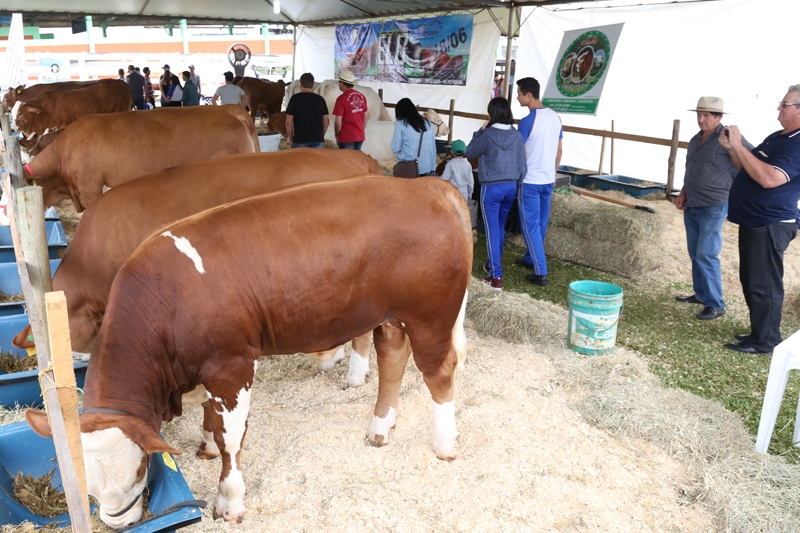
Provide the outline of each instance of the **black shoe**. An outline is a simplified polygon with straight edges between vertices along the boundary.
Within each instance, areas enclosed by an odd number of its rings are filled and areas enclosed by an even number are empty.
[[[519,266],[533,270],[534,266],[532,263],[530,263],[526,262],[523,258],[517,258],[519,259],[515,259],[514,264],[518,266]]]
[[[762,351],[752,346],[746,341],[738,341],[734,342],[725,344],[725,347],[731,350],[749,354],[770,355],[772,354],[772,350],[768,351]]]
[[[705,306],[701,312],[696,315],[696,318],[702,320],[711,320],[722,316],[726,313],[724,308],[718,308],[707,306]]]
[[[676,296],[676,298],[675,298],[678,302],[685,303],[690,303],[703,304],[703,302],[699,300],[696,296],[696,294],[693,294],[689,296]]]
[[[737,339],[737,341],[743,341],[749,339],[751,336],[751,334],[737,334],[736,336],[735,334],[735,339]]]
[[[546,286],[548,283],[548,279],[547,275],[541,275],[529,274],[525,276],[526,280],[534,284],[541,286]]]

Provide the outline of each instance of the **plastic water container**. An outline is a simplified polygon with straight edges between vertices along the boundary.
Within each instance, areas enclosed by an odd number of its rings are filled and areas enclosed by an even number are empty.
[[[568,347],[578,353],[590,355],[601,355],[613,353],[620,311],[623,301],[623,289],[613,284],[602,282],[586,280],[570,283],[568,294],[569,311],[568,326]]]
[[[275,152],[279,150],[279,145],[281,137],[280,133],[274,132],[276,133],[259,133],[258,136],[260,147],[261,152]]]

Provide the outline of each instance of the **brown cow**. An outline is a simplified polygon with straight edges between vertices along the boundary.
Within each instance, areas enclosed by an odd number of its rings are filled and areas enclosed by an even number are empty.
[[[324,350],[373,329],[379,369],[378,397],[367,435],[371,444],[386,445],[395,420],[401,383],[410,352],[432,395],[434,418],[433,452],[441,459],[452,460],[455,454],[454,369],[465,358],[466,340],[463,326],[472,262],[470,217],[459,191],[435,177],[406,180],[366,177],[302,185],[221,205],[161,229],[142,244],[121,269],[114,282],[99,343],[87,370],[81,427],[88,491],[98,500],[101,520],[117,529],[138,520],[142,512],[141,496],[147,480],[148,454],[159,452],[180,453],[158,437],[161,424],[182,414],[182,395],[199,389],[208,423],[202,438],[220,449],[222,471],[213,515],[234,524],[243,519],[245,490],[240,461],[255,370],[260,356]],[[25,418],[39,435],[51,436],[46,413],[28,409]]]
[[[266,127],[268,132],[273,132],[280,133],[283,137],[287,137],[286,120],[286,112],[280,112],[269,117]]]
[[[107,189],[147,174],[183,163],[213,159],[228,155],[260,152],[255,125],[241,106],[195,106],[186,108],[162,108],[150,111],[87,116],[75,121],[61,134],[57,140],[25,166],[24,174],[26,185],[35,183],[43,187],[44,208],[60,203],[62,199],[71,198],[77,211],[81,212]]]
[[[45,92],[69,90],[80,88],[100,83],[108,82],[113,80],[90,80],[88,81],[77,81],[35,84],[29,87],[25,85],[21,85],[15,88],[9,88],[7,92],[3,97],[3,104],[6,110],[11,110],[17,102],[26,103]]]
[[[269,117],[280,112],[286,84],[282,79],[276,82],[254,78],[244,77],[239,80],[236,84],[244,91],[248,99],[251,117],[255,120],[259,111]]]
[[[119,269],[139,245],[157,229],[199,212],[239,198],[260,194],[304,182],[337,179],[358,175],[381,173],[380,168],[373,159],[359,151],[347,150],[328,150],[304,148],[287,151],[233,156],[220,159],[184,164],[148,175],[113,188],[95,201],[85,212],[66,253],[53,278],[53,290],[64,290],[67,299],[72,348],[75,356],[86,360],[95,347],[96,337],[102,323],[112,283]],[[18,348],[28,348],[34,345],[28,338],[29,326],[13,339]]]
[[[55,141],[64,130],[56,130],[54,131],[48,131],[43,134],[45,135],[32,134],[27,138],[23,138],[19,141],[21,148],[27,152],[31,156],[36,156],[44,149]]]
[[[17,129],[27,135],[31,133],[43,134],[47,129],[62,129],[81,117],[97,114],[117,113],[132,110],[133,102],[130,90],[127,84],[120,80],[112,80],[101,84],[96,84],[81,88],[64,91],[54,91],[44,92],[34,99],[21,106],[18,111],[16,121]]]

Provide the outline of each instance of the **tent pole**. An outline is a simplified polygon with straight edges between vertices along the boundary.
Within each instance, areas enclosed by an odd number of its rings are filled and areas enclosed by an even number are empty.
[[[503,85],[503,96],[509,100],[509,88],[511,67],[513,31],[513,24],[515,13],[513,4],[510,4],[508,16],[507,43],[505,70]]]
[[[295,79],[296,52],[296,48],[298,40],[297,33],[297,24],[292,25],[293,29],[292,44],[293,44],[292,53],[292,81],[296,80]]]

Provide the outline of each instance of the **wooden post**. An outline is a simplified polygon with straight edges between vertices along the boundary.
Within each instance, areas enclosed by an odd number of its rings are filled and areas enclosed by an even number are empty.
[[[16,198],[17,216],[16,221],[18,225],[22,251],[31,281],[38,317],[45,317],[44,293],[52,291],[52,278],[49,261],[44,219],[43,199],[40,187],[24,187],[17,190]],[[43,331],[47,334],[46,323]],[[31,307],[31,301],[27,305]]]
[[[71,457],[75,467],[80,499],[86,515],[90,515],[82,448],[80,426],[78,414],[78,394],[73,362],[66,299],[63,291],[45,293],[46,321],[49,334],[49,343],[52,357],[53,375],[55,382],[58,386],[57,391],[65,426],[67,439]],[[75,514],[75,510],[70,509],[70,514]],[[68,501],[68,505],[73,502]]]
[[[48,384],[56,383],[51,366],[48,339],[43,327],[45,318],[41,315],[35,301],[34,293],[22,249],[22,242],[17,221],[16,191],[14,189],[9,176],[3,184],[8,191],[8,210],[12,238],[21,285],[28,307],[29,319],[33,332],[37,349],[37,362],[41,370],[40,381],[44,386],[43,393],[53,436],[62,483],[69,509],[72,531],[78,533],[91,533],[91,525],[80,495],[79,483],[75,464],[72,459],[72,454],[67,441],[67,434],[57,390]],[[42,206],[41,189],[36,187],[39,196],[38,205]],[[14,148],[19,152],[18,142]],[[43,211],[39,211],[42,220]]]
[[[598,171],[598,174],[602,174],[603,165],[604,161],[604,157],[606,142],[606,137],[604,136],[602,137],[601,150],[600,159]]]
[[[678,148],[679,140],[680,120],[674,120],[672,137],[668,162],[668,173],[665,191],[667,199],[671,198],[671,193],[673,188],[675,167],[675,162]]]
[[[610,143],[611,143],[610,150],[610,174],[613,175],[615,174],[614,169],[614,148],[615,140],[612,136]],[[611,131],[614,132],[615,130],[614,119],[611,122]]]
[[[453,136],[455,105],[455,100],[451,98],[450,102],[449,113],[448,125],[449,129],[448,140],[448,145],[452,145]]]
[[[16,189],[24,186],[23,171],[19,141],[17,137],[13,135],[6,129],[4,131],[5,155],[5,167],[10,177],[12,186]],[[10,202],[10,196],[7,195]]]

